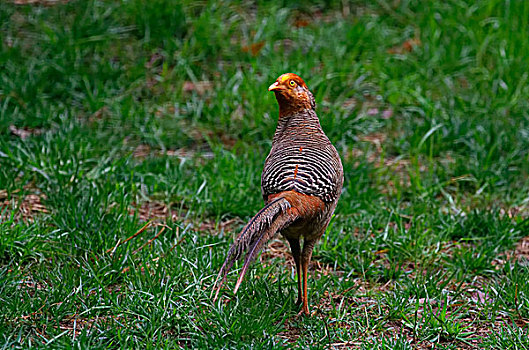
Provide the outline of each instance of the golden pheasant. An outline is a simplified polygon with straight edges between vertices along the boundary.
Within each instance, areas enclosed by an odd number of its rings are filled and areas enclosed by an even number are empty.
[[[298,287],[298,296],[297,303],[303,305],[300,313],[309,314],[307,288],[307,273],[314,245],[326,230],[341,193],[343,182],[343,169],[339,155],[322,129],[315,111],[315,99],[303,80],[297,74],[288,73],[281,75],[268,89],[274,92],[279,106],[279,118],[270,153],[266,159],[262,175],[261,185],[265,206],[248,222],[231,247],[214,286],[216,299],[228,272],[235,262],[246,252],[245,261],[234,289],[236,293],[250,264],[266,242],[280,232],[289,243],[296,267]],[[299,243],[303,237],[303,249]]]

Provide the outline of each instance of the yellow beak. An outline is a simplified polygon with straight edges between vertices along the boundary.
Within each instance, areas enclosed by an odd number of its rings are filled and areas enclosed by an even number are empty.
[[[275,82],[271,85],[269,86],[268,91],[271,91],[278,90],[282,89],[282,87],[277,81]]]

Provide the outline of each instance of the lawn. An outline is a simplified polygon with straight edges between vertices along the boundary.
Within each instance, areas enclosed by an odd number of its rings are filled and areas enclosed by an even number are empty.
[[[498,0],[464,1],[361,1],[275,2],[135,0],[109,1],[7,0],[0,3],[0,348],[237,348],[278,348],[282,347],[384,349],[529,349],[529,2]],[[247,221],[261,208],[260,175],[277,122],[277,103],[267,87],[285,71],[301,75],[314,94],[322,126],[342,157],[345,174],[344,190],[328,230],[315,248],[309,281],[311,317],[298,317],[296,275],[287,244],[279,236],[269,243],[250,270],[237,295],[232,294],[238,268],[230,274],[220,300],[212,302],[211,289],[230,244]]]

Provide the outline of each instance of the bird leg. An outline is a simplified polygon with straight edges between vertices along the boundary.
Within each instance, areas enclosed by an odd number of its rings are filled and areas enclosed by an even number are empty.
[[[290,245],[291,251],[295,262],[296,268],[297,279],[298,293],[298,297],[296,303],[298,305],[302,304],[302,288],[301,265],[301,251],[300,242],[298,238],[287,238]]]
[[[301,312],[299,313],[302,314],[309,315],[308,302],[307,280],[308,274],[308,269],[310,262],[312,254],[313,249],[316,242],[316,240],[309,240],[305,239],[301,256],[301,264],[303,279],[303,294],[302,299],[303,303]]]

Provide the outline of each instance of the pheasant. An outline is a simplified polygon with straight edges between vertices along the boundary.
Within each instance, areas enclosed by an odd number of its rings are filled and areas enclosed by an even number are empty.
[[[267,90],[274,92],[279,106],[279,117],[270,153],[265,161],[261,182],[262,194],[265,205],[245,226],[231,247],[217,277],[214,287],[216,299],[230,269],[237,260],[246,252],[245,260],[234,289],[236,293],[250,264],[266,242],[280,232],[289,243],[296,267],[298,294],[297,304],[302,306],[300,314],[308,315],[307,274],[314,246],[326,230],[341,193],[343,182],[343,167],[338,153],[322,129],[315,111],[315,100],[304,81],[297,74],[287,73],[280,76]],[[303,249],[299,242],[303,237]]]

